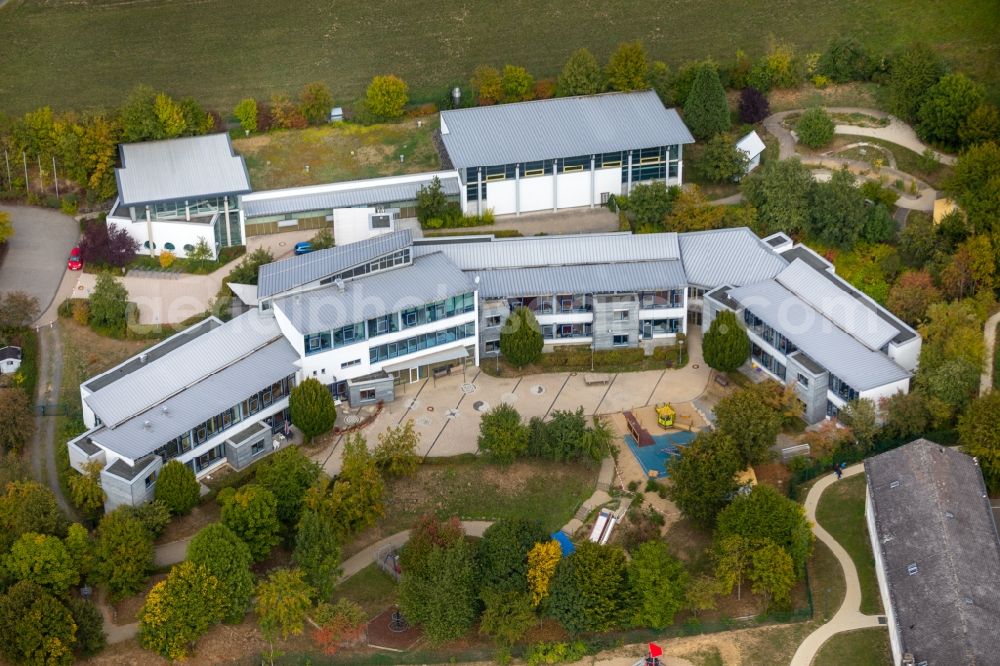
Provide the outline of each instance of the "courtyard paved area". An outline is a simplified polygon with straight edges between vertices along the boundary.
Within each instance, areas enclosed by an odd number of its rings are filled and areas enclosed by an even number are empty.
[[[556,410],[574,411],[581,406],[585,414],[615,415],[626,409],[638,410],[638,417],[652,430],[656,427],[651,406],[661,402],[671,402],[678,411],[678,421],[699,428],[704,424],[691,403],[706,390],[711,372],[701,356],[701,332],[693,327],[688,338],[690,361],[684,368],[614,374],[608,385],[586,385],[583,373],[554,373],[531,375],[515,378],[496,378],[472,366],[466,372],[398,387],[397,396],[362,433],[372,447],[377,443],[378,434],[411,418],[421,436],[420,455],[442,457],[478,452],[477,437],[482,414],[501,402],[513,405],[525,420],[535,416],[544,418]],[[329,474],[336,474],[340,467],[341,438],[334,445],[313,455]],[[612,418],[622,434],[625,429]]]
[[[75,246],[79,237],[79,226],[75,219],[53,210],[36,207],[0,205],[0,212],[9,214],[14,230],[5,259],[0,267],[0,291],[24,290],[38,299],[40,313],[45,312],[53,300],[65,273],[70,250]]]

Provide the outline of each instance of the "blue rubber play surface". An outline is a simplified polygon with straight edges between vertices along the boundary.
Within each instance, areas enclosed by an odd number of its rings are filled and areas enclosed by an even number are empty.
[[[647,476],[650,470],[656,470],[661,478],[666,476],[666,463],[669,458],[679,454],[679,447],[685,446],[695,437],[695,433],[684,431],[677,431],[665,434],[653,436],[655,444],[645,447],[639,447],[632,435],[625,435],[625,440],[633,454],[642,467]]]

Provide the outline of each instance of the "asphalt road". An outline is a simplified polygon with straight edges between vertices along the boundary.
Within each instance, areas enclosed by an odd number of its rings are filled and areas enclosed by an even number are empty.
[[[10,214],[15,232],[9,243],[7,255],[0,269],[0,291],[24,290],[38,298],[40,314],[47,309],[54,297],[66,270],[66,264],[69,251],[76,245],[79,235],[79,227],[76,220],[53,210],[32,207],[0,205],[0,211]]]

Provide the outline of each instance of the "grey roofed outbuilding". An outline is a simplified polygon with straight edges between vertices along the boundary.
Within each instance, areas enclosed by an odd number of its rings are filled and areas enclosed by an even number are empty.
[[[306,334],[338,328],[472,291],[474,287],[472,278],[458,269],[441,253],[414,258],[413,264],[345,281],[343,293],[334,285],[282,297],[274,300],[274,307],[282,312],[299,332]]]
[[[922,439],[865,460],[865,468],[876,534],[873,539],[881,553],[882,564],[902,653],[912,653],[915,664],[966,666],[1000,663],[1000,543],[980,467],[969,455]]]
[[[248,172],[243,157],[236,154],[227,133],[208,135],[120,145],[122,167],[115,171],[121,203],[126,206],[140,205],[164,201],[191,200],[228,194],[244,194],[251,191]]]
[[[139,361],[140,367],[86,396],[84,400],[102,422],[110,427],[114,427],[226,367],[281,336],[280,329],[272,316],[252,310],[227,323],[204,333],[163,355],[143,363],[141,353],[132,358]]]
[[[635,262],[620,264],[595,264],[530,268],[484,270],[468,272],[480,279],[478,287],[482,298],[500,298],[523,295],[546,295],[584,293],[612,293],[684,288],[687,283],[680,260],[665,261]]]
[[[820,271],[815,270],[800,259],[796,259],[789,266],[776,276],[775,280],[819,311],[828,319],[873,350],[877,350],[897,336],[899,332],[898,328],[879,316],[874,306],[864,302],[841,289],[825,278]]]
[[[777,254],[747,227],[683,233],[678,234],[681,256],[689,284],[709,288],[725,285],[740,286],[772,278],[787,266],[787,261]]]
[[[21,348],[14,346],[6,346],[1,348],[0,349],[0,360],[21,360]]]
[[[615,233],[568,235],[514,238],[496,238],[488,236],[440,239],[426,239],[415,242],[414,251],[416,255],[442,251],[461,270],[478,270],[504,268],[522,268],[551,266],[672,260],[681,258],[675,233],[642,234]]]
[[[909,378],[909,373],[884,355],[867,347],[841,329],[806,302],[773,279],[729,290],[727,296],[750,310],[787,338],[804,353],[857,391],[863,391]]]
[[[441,111],[441,137],[454,168],[500,165],[680,144],[694,143],[694,138],[675,110],[665,108],[655,91],[650,90],[561,98]]]
[[[149,408],[113,428],[103,427],[89,433],[89,437],[98,444],[124,457],[135,460],[154,451],[172,439],[246,399],[253,393],[296,372],[299,355],[285,338],[279,338],[194,383],[178,393],[156,403]]]
[[[260,266],[258,273],[258,298],[263,299],[324,278],[365,263],[379,257],[402,249],[410,245],[412,237],[410,230],[404,229],[357,242],[287,258]]]
[[[425,181],[394,182],[390,179],[375,179],[391,181],[383,184],[366,184],[372,181],[361,181],[288,189],[286,195],[274,196],[276,192],[255,193],[241,199],[241,207],[247,218],[251,218],[355,207],[364,207],[416,200],[418,190],[432,182],[429,176]],[[460,193],[460,182],[457,175],[438,176],[443,194],[457,197]]]

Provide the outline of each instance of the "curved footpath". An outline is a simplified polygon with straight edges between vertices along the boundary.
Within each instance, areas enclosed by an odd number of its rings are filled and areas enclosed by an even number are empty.
[[[984,328],[985,364],[981,377],[980,396],[992,390],[993,385],[993,377],[997,328],[1000,323],[1000,311],[992,315],[987,321]]]
[[[816,520],[816,510],[820,498],[825,490],[836,481],[835,475],[830,474],[817,481],[809,491],[804,505],[808,519],[813,525],[814,533],[832,552],[840,564],[844,572],[846,592],[843,603],[832,618],[806,637],[796,651],[791,662],[791,666],[811,666],[816,654],[825,641],[837,633],[880,626],[876,615],[865,615],[860,612],[861,592],[856,568],[848,553]],[[863,464],[856,464],[846,469],[842,475],[846,478],[863,472]]]

